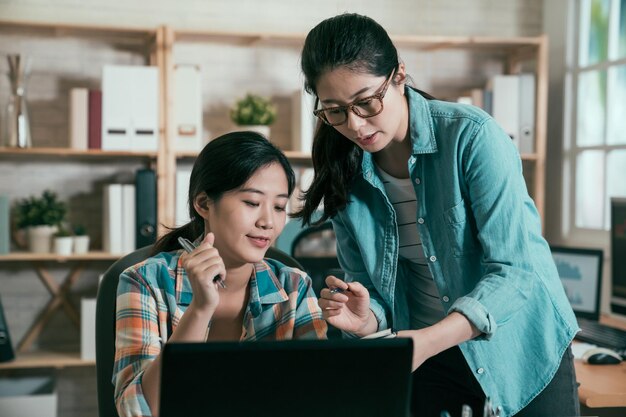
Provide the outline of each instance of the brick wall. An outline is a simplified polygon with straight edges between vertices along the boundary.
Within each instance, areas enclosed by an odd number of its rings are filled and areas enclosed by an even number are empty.
[[[375,1],[322,0],[303,2],[288,0],[257,1],[238,0],[236,10],[231,1],[101,0],[29,0],[1,0],[0,5],[0,20],[13,20],[149,27],[165,24],[178,28],[252,32],[305,33],[321,19],[346,11],[354,11],[374,17],[393,34],[446,35],[486,35],[501,36],[538,35],[542,29],[542,0],[453,0],[419,1],[415,0]],[[272,140],[284,147],[289,148],[289,96],[302,85],[297,48],[255,47],[218,44],[179,43],[174,50],[175,63],[196,63],[202,67],[205,136],[211,137],[233,128],[227,110],[234,100],[249,91],[272,96],[279,108],[279,119],[272,127]],[[64,37],[45,39],[0,31],[0,55],[18,52],[32,57],[33,70],[27,93],[31,111],[34,146],[67,147],[67,92],[73,87],[98,88],[103,63],[134,64],[143,62],[144,56],[133,47],[113,47],[105,42]],[[101,185],[119,177],[129,177],[141,164],[137,162],[103,162],[87,163],[78,161],[4,162],[0,163],[0,192],[9,194],[13,199],[39,193],[45,188],[52,188],[70,203],[70,220],[85,224],[97,248],[100,244]],[[471,54],[447,51],[428,54],[409,50],[400,50],[402,57],[417,86],[442,97],[451,91],[481,85],[489,75],[501,70],[501,63],[488,54]],[[48,293],[29,266],[21,263],[0,264],[0,291],[14,342],[18,341],[48,300]],[[58,371],[59,415],[71,417],[97,416],[95,393],[95,372],[92,368]],[[60,310],[37,342],[38,346],[78,350],[79,332]],[[97,275],[107,266],[107,262],[93,263],[75,286],[74,304],[78,306],[80,296],[95,296]],[[0,130],[4,125],[8,88],[6,77],[0,75]],[[68,271],[66,265],[51,266],[52,275],[60,282]],[[6,61],[0,58],[0,74],[7,71]]]

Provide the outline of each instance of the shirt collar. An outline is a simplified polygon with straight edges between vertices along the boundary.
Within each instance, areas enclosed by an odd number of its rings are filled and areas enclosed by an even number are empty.
[[[409,86],[405,86],[405,91],[408,103],[409,111],[409,134],[412,145],[412,154],[420,154],[433,153],[437,152],[437,143],[436,143],[429,101],[422,96],[415,90]]]
[[[250,296],[248,304],[253,317],[257,317],[262,311],[262,305],[268,305],[280,303],[288,300],[288,296],[284,288],[277,277],[274,271],[267,262],[261,261],[254,264],[253,272],[250,281]],[[180,255],[183,252],[180,249],[175,257],[176,269],[176,294],[177,302],[183,305],[187,305],[191,302],[192,296],[192,289],[187,275],[180,260]],[[196,240],[196,244],[200,242]]]
[[[412,145],[412,155],[425,154],[437,152],[437,146],[434,133],[434,129],[428,100],[423,97],[415,90],[409,86],[405,86],[405,91],[407,99],[409,111],[409,139]],[[375,170],[374,166],[373,155],[368,152],[363,152],[362,164],[361,165],[362,171],[366,179],[371,180],[373,176],[372,174]]]
[[[257,317],[262,311],[262,305],[274,304],[281,303],[288,300],[287,294],[271,267],[264,260],[254,264],[254,268],[250,283],[250,298],[249,303],[251,312],[253,317]]]

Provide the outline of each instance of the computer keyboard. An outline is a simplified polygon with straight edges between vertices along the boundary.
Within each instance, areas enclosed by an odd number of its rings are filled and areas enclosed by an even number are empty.
[[[623,358],[626,353],[626,331],[611,327],[605,325],[593,320],[578,318],[578,323],[582,331],[576,334],[575,338],[581,341],[616,350]]]

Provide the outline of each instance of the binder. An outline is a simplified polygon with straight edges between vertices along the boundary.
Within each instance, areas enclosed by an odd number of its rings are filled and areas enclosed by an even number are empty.
[[[104,186],[103,195],[103,251],[115,254],[123,254],[122,236],[123,200],[123,193],[122,184],[108,184]]]
[[[517,149],[519,149],[519,117],[520,111],[519,106],[520,102],[519,93],[519,78],[515,75],[496,75],[493,79],[493,92],[492,101],[493,117],[500,126],[511,138]]]
[[[521,74],[519,77],[519,93],[520,102],[519,109],[520,113],[519,126],[519,133],[520,153],[525,154],[531,154],[535,152],[535,93],[536,87],[534,74]]]
[[[136,245],[140,248],[155,243],[156,239],[157,213],[157,198],[156,175],[154,170],[150,169],[139,169],[136,174],[135,184],[136,188],[136,227],[135,231],[136,237]]]
[[[535,74],[520,74],[518,75],[498,75],[493,78],[492,83],[493,88],[492,103],[493,117],[511,138],[521,154],[534,153],[535,133]]]
[[[188,206],[188,193],[192,168],[181,168],[183,167],[177,169],[176,176],[175,203],[175,226],[178,227],[185,225],[190,221]]]
[[[121,233],[122,237],[122,253],[130,253],[136,249],[136,199],[135,201],[136,190],[134,184],[122,184],[122,210],[123,208]]]
[[[89,93],[86,88],[72,88],[70,91],[69,115],[70,113],[69,124],[70,148],[85,150],[88,146],[88,129],[89,125],[88,110],[88,99]]]
[[[174,126],[175,130],[174,135],[174,149],[177,151],[200,151],[202,148],[202,101],[201,78],[200,68],[195,65],[176,65],[174,71]]]
[[[313,115],[315,101],[315,97],[303,90],[293,92],[292,101],[292,150],[311,154],[313,139],[317,122],[317,117]]]
[[[86,298],[81,298],[81,346],[80,344],[81,351],[81,359],[86,360],[96,360],[95,351],[96,333],[95,329],[96,325],[96,299]]]
[[[102,94],[102,150],[156,151],[158,146],[158,114],[159,108],[158,71],[157,67],[141,66],[126,66],[106,65],[103,69]]]
[[[2,303],[0,297],[0,362],[5,362],[13,360],[15,356],[11,342],[8,326],[4,313]]]
[[[102,147],[102,93],[100,90],[89,90],[88,99],[88,117],[89,121],[88,132],[88,141],[89,149],[101,149]]]
[[[4,195],[0,194],[0,254],[8,254],[10,251],[10,208],[9,199],[8,195]]]

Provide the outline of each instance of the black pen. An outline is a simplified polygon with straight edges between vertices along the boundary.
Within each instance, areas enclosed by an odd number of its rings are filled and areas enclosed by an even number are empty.
[[[183,237],[178,237],[178,241],[181,246],[187,253],[191,253],[195,248],[195,246],[187,239]],[[220,275],[218,275],[214,277],[213,281],[218,283],[221,287],[225,289],[226,287],[225,283]]]

